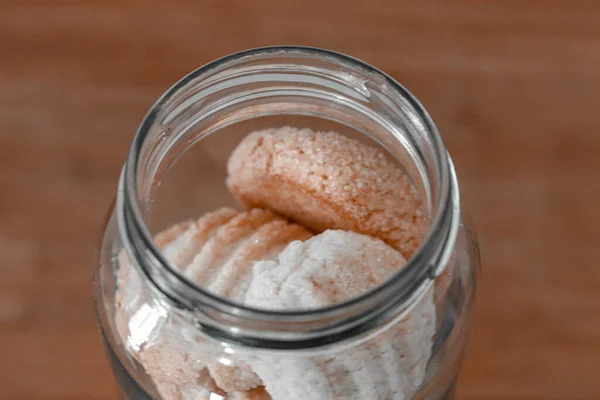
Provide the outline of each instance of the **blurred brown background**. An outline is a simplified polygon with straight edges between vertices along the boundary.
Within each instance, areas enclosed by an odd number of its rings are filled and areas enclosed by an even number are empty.
[[[115,184],[131,138],[147,109],[162,92],[186,73],[215,58],[244,48],[277,44],[303,44],[328,48],[354,55],[389,72],[421,99],[437,122],[457,166],[464,197],[480,234],[484,267],[474,333],[459,386],[459,400],[493,400],[600,399],[600,233],[600,160],[600,3],[569,1],[448,1],[444,2],[358,1],[215,1],[178,2],[1,0],[0,15],[0,399],[115,399],[114,386],[95,324],[90,284],[104,213],[116,191]]]

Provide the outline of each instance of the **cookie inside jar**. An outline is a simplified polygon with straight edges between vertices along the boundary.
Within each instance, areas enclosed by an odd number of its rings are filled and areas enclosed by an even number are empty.
[[[247,307],[265,310],[312,310],[345,302],[374,289],[403,267],[420,245],[426,233],[429,212],[421,194],[422,190],[403,165],[379,143],[349,129],[331,126],[272,124],[255,128],[242,123],[215,141],[209,136],[194,146],[195,151],[182,157],[166,175],[176,174],[177,179],[166,179],[157,191],[150,215],[160,216],[149,221],[155,229],[155,243],[169,264],[195,285],[211,293]],[[191,345],[166,323],[153,329],[153,338],[134,350],[133,354],[154,382],[161,397],[165,400],[226,398],[239,399],[408,399],[423,381],[432,346],[436,319],[433,293],[429,290],[396,326],[361,346],[337,354],[314,357],[309,360],[272,356],[256,357],[237,352],[216,356],[209,346]],[[118,280],[116,321],[123,321],[118,330],[124,342],[133,335],[131,321],[141,306],[131,306],[129,300],[139,284],[126,255],[122,253]],[[204,396],[199,388],[211,388]]]

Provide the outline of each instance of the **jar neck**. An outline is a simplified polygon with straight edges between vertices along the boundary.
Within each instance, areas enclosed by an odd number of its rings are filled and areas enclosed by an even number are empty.
[[[250,50],[224,57],[200,68],[178,82],[157,101],[143,120],[133,141],[121,178],[117,201],[117,216],[122,241],[130,258],[155,291],[195,320],[202,331],[215,338],[254,347],[292,349],[316,347],[354,337],[400,316],[433,284],[433,280],[443,270],[454,247],[460,216],[458,188],[450,159],[434,124],[420,103],[405,89],[389,76],[371,66],[344,55],[314,48],[292,47],[273,47]],[[374,139],[402,164],[425,201],[430,217],[428,232],[422,244],[403,268],[378,287],[356,298],[323,309],[296,311],[271,311],[249,308],[212,294],[191,282],[169,264],[153,242],[148,226],[150,204],[162,176],[180,155],[196,142],[227,126],[253,118],[274,115],[302,115],[325,119],[350,127]]]

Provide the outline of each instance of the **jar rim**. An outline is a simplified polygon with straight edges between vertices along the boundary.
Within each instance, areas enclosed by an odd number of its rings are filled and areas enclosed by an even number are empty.
[[[270,46],[245,50],[222,57],[200,67],[181,79],[165,92],[152,106],[138,128],[130,148],[120,181],[119,193],[117,197],[117,215],[124,246],[132,261],[156,287],[164,287],[163,282],[157,286],[156,277],[147,266],[148,257],[170,274],[168,284],[183,285],[194,297],[193,301],[166,295],[171,301],[185,309],[197,312],[199,307],[250,320],[282,323],[298,323],[335,318],[345,314],[344,323],[322,329],[312,330],[313,334],[305,336],[308,342],[329,333],[331,341],[335,341],[339,333],[359,329],[362,333],[379,320],[372,313],[348,314],[348,310],[358,310],[360,305],[373,304],[383,309],[408,301],[423,284],[439,275],[445,264],[440,258],[449,258],[447,248],[453,248],[458,230],[459,210],[458,186],[452,164],[442,139],[433,121],[421,103],[405,88],[392,77],[373,66],[349,55],[314,47],[296,46]],[[440,183],[436,209],[432,211],[432,216],[428,231],[419,247],[402,268],[377,287],[354,298],[322,308],[306,310],[265,310],[246,306],[214,294],[189,281],[171,267],[155,244],[140,207],[138,188],[138,171],[141,149],[162,107],[190,83],[212,70],[223,66],[230,62],[258,55],[282,54],[289,55],[301,55],[322,57],[363,70],[380,78],[397,94],[409,103],[431,138]],[[221,338],[239,341],[237,331],[211,327],[211,322],[201,321],[205,330],[217,329]],[[307,347],[311,344],[296,340],[299,347]],[[277,347],[277,339],[265,347]],[[246,338],[249,345],[255,345],[251,338]],[[400,293],[399,288],[404,288],[404,297]]]

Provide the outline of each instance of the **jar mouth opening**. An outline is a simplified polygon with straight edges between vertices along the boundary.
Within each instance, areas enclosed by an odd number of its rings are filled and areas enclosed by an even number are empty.
[[[451,230],[457,231],[456,215],[452,216],[452,211],[458,211],[458,189],[452,166],[442,139],[432,119],[417,99],[405,88],[389,75],[370,65],[351,56],[319,48],[298,46],[275,46],[250,49],[228,55],[202,66],[181,79],[163,94],[150,109],[140,125],[132,142],[121,179],[117,203],[118,214],[124,245],[131,258],[158,288],[164,289],[166,285],[180,285],[194,299],[183,299],[167,294],[168,298],[182,307],[193,311],[198,308],[209,309],[238,318],[245,318],[257,321],[284,323],[298,323],[344,317],[345,321],[352,320],[357,324],[364,319],[373,317],[371,311],[375,306],[383,309],[399,302],[406,302],[428,279],[432,279],[440,273],[439,268],[445,264],[439,261],[444,257],[442,249],[452,245],[447,244],[453,240]],[[248,307],[212,293],[192,283],[171,267],[155,244],[143,214],[140,199],[138,176],[141,150],[163,107],[184,88],[207,73],[235,61],[249,57],[280,54],[302,55],[324,57],[342,65],[348,65],[374,75],[411,106],[419,123],[429,136],[435,160],[435,170],[440,182],[437,191],[436,207],[432,211],[427,233],[418,248],[403,267],[380,285],[361,295],[323,308],[303,310],[268,310]],[[149,261],[163,269],[159,277],[155,269],[145,268]],[[156,282],[166,276],[166,282]]]

